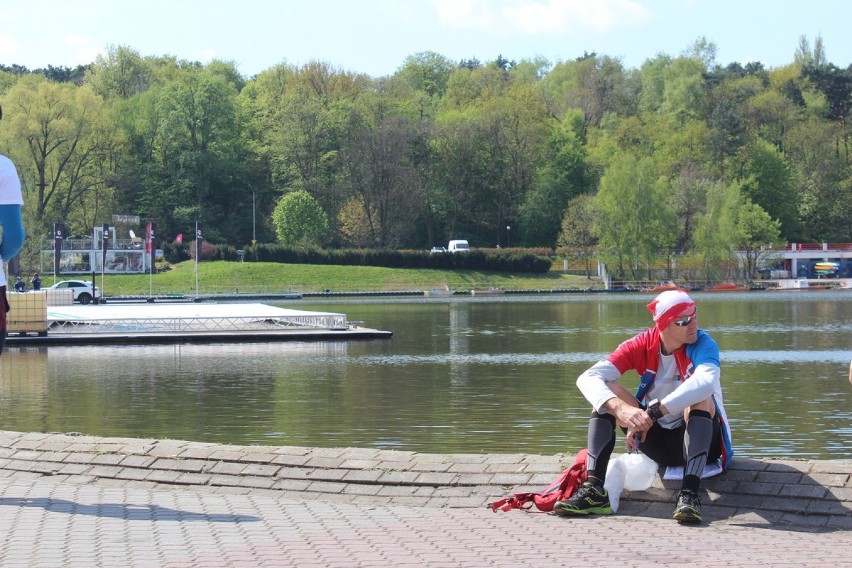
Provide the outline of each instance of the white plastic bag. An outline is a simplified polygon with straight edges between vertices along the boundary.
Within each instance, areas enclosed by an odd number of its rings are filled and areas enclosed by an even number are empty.
[[[630,454],[623,454],[618,458],[624,461],[626,472],[624,488],[631,491],[643,491],[648,489],[653,483],[657,475],[658,466],[655,462],[645,455],[638,452]]]
[[[657,464],[645,455],[637,452],[632,454],[621,454],[612,458],[608,465],[604,487],[608,493],[612,510],[617,512],[619,506],[621,493],[625,489],[632,491],[642,491],[647,489],[652,485],[657,473]]]

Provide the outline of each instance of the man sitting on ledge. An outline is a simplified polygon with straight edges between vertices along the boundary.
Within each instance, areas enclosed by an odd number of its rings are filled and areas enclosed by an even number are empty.
[[[655,326],[622,343],[608,358],[595,364],[577,379],[577,385],[593,408],[588,431],[588,479],[571,498],[555,503],[554,514],[564,516],[613,513],[604,484],[608,464],[615,445],[615,423],[625,432],[628,451],[639,450],[662,466],[686,466],[673,518],[682,523],[701,523],[701,505],[698,492],[705,465],[720,460],[723,470],[732,454],[729,429],[723,404],[720,380],[719,350],[715,341],[697,325],[697,307],[688,294],[680,290],[662,291],[647,307],[653,315]],[[640,374],[640,386],[635,396],[616,381],[630,369]]]

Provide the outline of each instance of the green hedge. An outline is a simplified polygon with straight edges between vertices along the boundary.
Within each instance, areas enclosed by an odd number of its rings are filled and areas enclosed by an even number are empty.
[[[243,260],[247,262],[268,262],[302,264],[376,266],[392,268],[460,269],[517,273],[545,273],[549,271],[552,263],[550,257],[523,252],[490,252],[475,250],[465,253],[436,253],[379,249],[348,249],[336,250],[293,248],[279,245],[260,244],[243,249]],[[201,260],[213,260],[236,261],[240,260],[236,247],[228,245],[212,245],[204,243]],[[192,259],[194,252],[190,244],[163,243],[163,249],[167,262],[176,263]]]

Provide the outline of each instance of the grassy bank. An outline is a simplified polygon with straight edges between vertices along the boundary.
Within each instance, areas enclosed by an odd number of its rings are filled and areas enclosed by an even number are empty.
[[[436,288],[464,291],[494,288],[509,290],[536,290],[600,288],[601,284],[597,279],[589,280],[583,276],[567,275],[557,273],[520,275],[477,271],[426,270],[352,266],[306,265],[267,263],[202,262],[198,268],[198,293],[203,294],[236,293],[315,293],[327,290],[331,292],[363,292],[419,290],[426,291]],[[96,285],[103,288],[105,296],[135,295],[192,294],[196,293],[196,276],[194,263],[189,261],[172,266],[172,270],[152,275],[105,275],[103,282],[100,274],[96,274]],[[52,275],[45,275],[44,286],[52,284]],[[79,276],[66,276],[63,278],[79,278]],[[90,280],[90,275],[81,279]]]

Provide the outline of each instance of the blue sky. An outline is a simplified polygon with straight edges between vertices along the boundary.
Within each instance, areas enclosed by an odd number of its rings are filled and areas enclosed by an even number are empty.
[[[168,55],[204,63],[216,58],[235,62],[243,76],[250,77],[281,62],[298,65],[317,60],[375,77],[392,74],[410,54],[434,50],[454,61],[473,58],[488,62],[500,55],[516,61],[541,56],[553,63],[576,58],[586,51],[621,58],[626,67],[635,68],[659,53],[678,55],[703,36],[717,45],[717,63],[760,61],[769,68],[790,64],[802,34],[812,42],[821,35],[829,61],[843,68],[852,63],[852,3],[847,0],[811,0],[807,2],[780,0],[233,0],[5,0],[0,5],[0,64],[16,63],[32,69],[51,65],[72,67],[91,62],[110,45],[127,45],[143,55]]]

